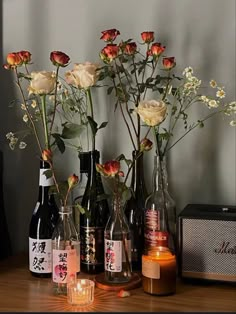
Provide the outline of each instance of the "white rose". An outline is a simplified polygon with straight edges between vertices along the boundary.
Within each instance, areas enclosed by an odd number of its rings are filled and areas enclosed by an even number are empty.
[[[36,72],[32,72],[31,74],[31,78],[30,85],[28,89],[29,90],[29,94],[36,94],[40,95],[44,94],[48,94],[52,93],[55,88],[56,81],[56,77],[54,72],[40,71]]]
[[[87,62],[83,63],[76,63],[74,66],[73,70],[65,73],[65,76],[67,83],[75,86],[81,88],[86,89],[90,87],[95,85],[98,79],[99,74],[97,70],[99,69],[99,65],[93,63]]]
[[[159,124],[165,119],[166,115],[167,107],[165,103],[162,101],[150,100],[148,101],[141,101],[136,109],[136,111],[139,115],[142,121],[146,123],[149,126],[155,126]]]

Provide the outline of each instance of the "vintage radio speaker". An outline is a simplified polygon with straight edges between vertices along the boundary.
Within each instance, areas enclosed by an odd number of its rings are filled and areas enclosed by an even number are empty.
[[[187,278],[192,278],[212,280],[231,282],[236,283],[236,206],[229,206],[197,204],[189,204],[181,211],[178,217],[178,238],[179,274],[182,279]]]

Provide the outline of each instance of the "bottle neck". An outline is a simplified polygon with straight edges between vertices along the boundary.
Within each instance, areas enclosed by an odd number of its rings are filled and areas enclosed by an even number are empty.
[[[143,168],[143,153],[141,153],[135,150],[135,151],[132,152],[133,163],[131,181],[131,187],[136,194],[140,194],[145,196],[146,198],[147,194],[147,191],[145,183]]]
[[[154,158],[154,162],[153,181],[153,192],[160,190],[164,190],[167,191],[168,189],[168,176],[166,162],[166,158],[160,159],[159,156],[155,155]]]

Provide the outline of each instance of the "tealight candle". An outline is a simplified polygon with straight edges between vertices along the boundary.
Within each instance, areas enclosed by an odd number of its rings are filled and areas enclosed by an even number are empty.
[[[94,281],[87,279],[78,279],[76,280],[71,282],[67,284],[67,299],[69,304],[75,305],[84,306],[88,305],[92,303],[94,299],[94,288],[95,284]]]
[[[144,292],[146,292],[155,295],[167,295],[175,293],[176,289],[176,257],[168,248],[164,247],[156,247],[149,251],[147,255],[142,255],[142,284]]]

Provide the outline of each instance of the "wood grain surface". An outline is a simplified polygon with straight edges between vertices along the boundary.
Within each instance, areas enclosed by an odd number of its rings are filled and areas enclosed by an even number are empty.
[[[23,255],[22,256],[12,257],[6,260],[0,262],[0,311],[3,312],[98,312],[236,312],[236,286],[228,283],[214,283],[216,282],[205,283],[183,282],[178,279],[176,294],[164,297],[154,296],[144,293],[141,287],[131,290],[131,296],[124,298],[117,297],[117,291],[108,291],[95,287],[95,296],[93,304],[89,306],[81,308],[68,304],[66,296],[55,296],[52,292],[52,283],[51,279],[39,279],[32,276],[28,269],[28,261],[27,256]],[[94,279],[95,276],[80,274],[79,278],[87,278]]]

